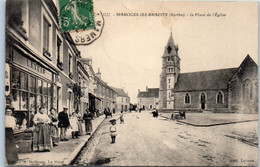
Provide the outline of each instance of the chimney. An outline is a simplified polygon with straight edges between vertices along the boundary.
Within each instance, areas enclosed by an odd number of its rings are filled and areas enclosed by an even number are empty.
[[[146,91],[148,91],[148,86],[146,86]]]
[[[96,75],[100,80],[101,78],[100,67],[99,69],[98,67],[98,73],[96,73]]]

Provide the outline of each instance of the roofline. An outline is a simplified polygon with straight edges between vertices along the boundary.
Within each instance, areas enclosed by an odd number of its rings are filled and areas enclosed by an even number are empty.
[[[251,60],[253,60],[251,61],[255,64],[254,65],[258,67],[258,66],[255,62],[251,57],[249,54],[244,58],[244,59],[237,69],[236,71],[229,80],[229,83],[231,81],[238,72],[239,68],[240,68],[247,58],[249,58]]]
[[[207,72],[216,71],[225,70],[236,69],[239,67],[234,67],[232,68],[226,68],[218,69],[203,71],[190,72],[182,73],[179,74],[187,74],[196,73]]]
[[[192,90],[178,91],[172,90],[173,93],[177,93],[186,92],[193,92],[206,91],[215,91],[224,90],[228,90],[228,88],[224,89],[204,89],[196,90]]]

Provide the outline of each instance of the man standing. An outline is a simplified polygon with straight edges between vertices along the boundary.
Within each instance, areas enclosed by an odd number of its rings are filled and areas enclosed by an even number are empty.
[[[69,120],[67,112],[68,108],[64,107],[62,113],[61,111],[58,115],[59,123],[58,122],[58,127],[60,127],[61,132],[60,137],[61,141],[68,141],[67,137],[66,136],[66,132],[69,125]]]

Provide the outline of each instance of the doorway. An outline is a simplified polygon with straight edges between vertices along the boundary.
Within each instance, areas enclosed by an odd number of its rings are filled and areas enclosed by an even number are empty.
[[[206,97],[204,92],[202,92],[201,95],[200,99],[201,97],[201,109],[205,109],[206,107],[205,108],[206,104]]]

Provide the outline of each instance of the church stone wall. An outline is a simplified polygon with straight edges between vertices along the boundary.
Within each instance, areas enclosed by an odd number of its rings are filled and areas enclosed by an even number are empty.
[[[229,108],[230,112],[247,113],[257,113],[258,111],[258,67],[255,65],[249,60],[243,64],[243,65],[238,72],[232,79],[229,86],[230,102]],[[249,79],[252,83],[253,94],[253,98],[251,99],[245,99],[244,97],[245,95],[243,91],[244,83],[246,79]]]
[[[220,110],[224,110],[225,112],[229,111],[227,110],[228,106],[228,93],[226,90],[222,90],[224,97],[223,103],[217,103],[217,93],[220,91],[216,91],[208,90],[209,91],[201,91],[183,92],[176,92],[174,93],[175,103],[175,109],[201,109],[201,103],[200,96],[202,92],[206,93],[206,97],[205,110],[217,111],[218,109]],[[189,104],[185,104],[185,97],[186,93],[189,93],[191,98],[190,97],[190,102]]]

